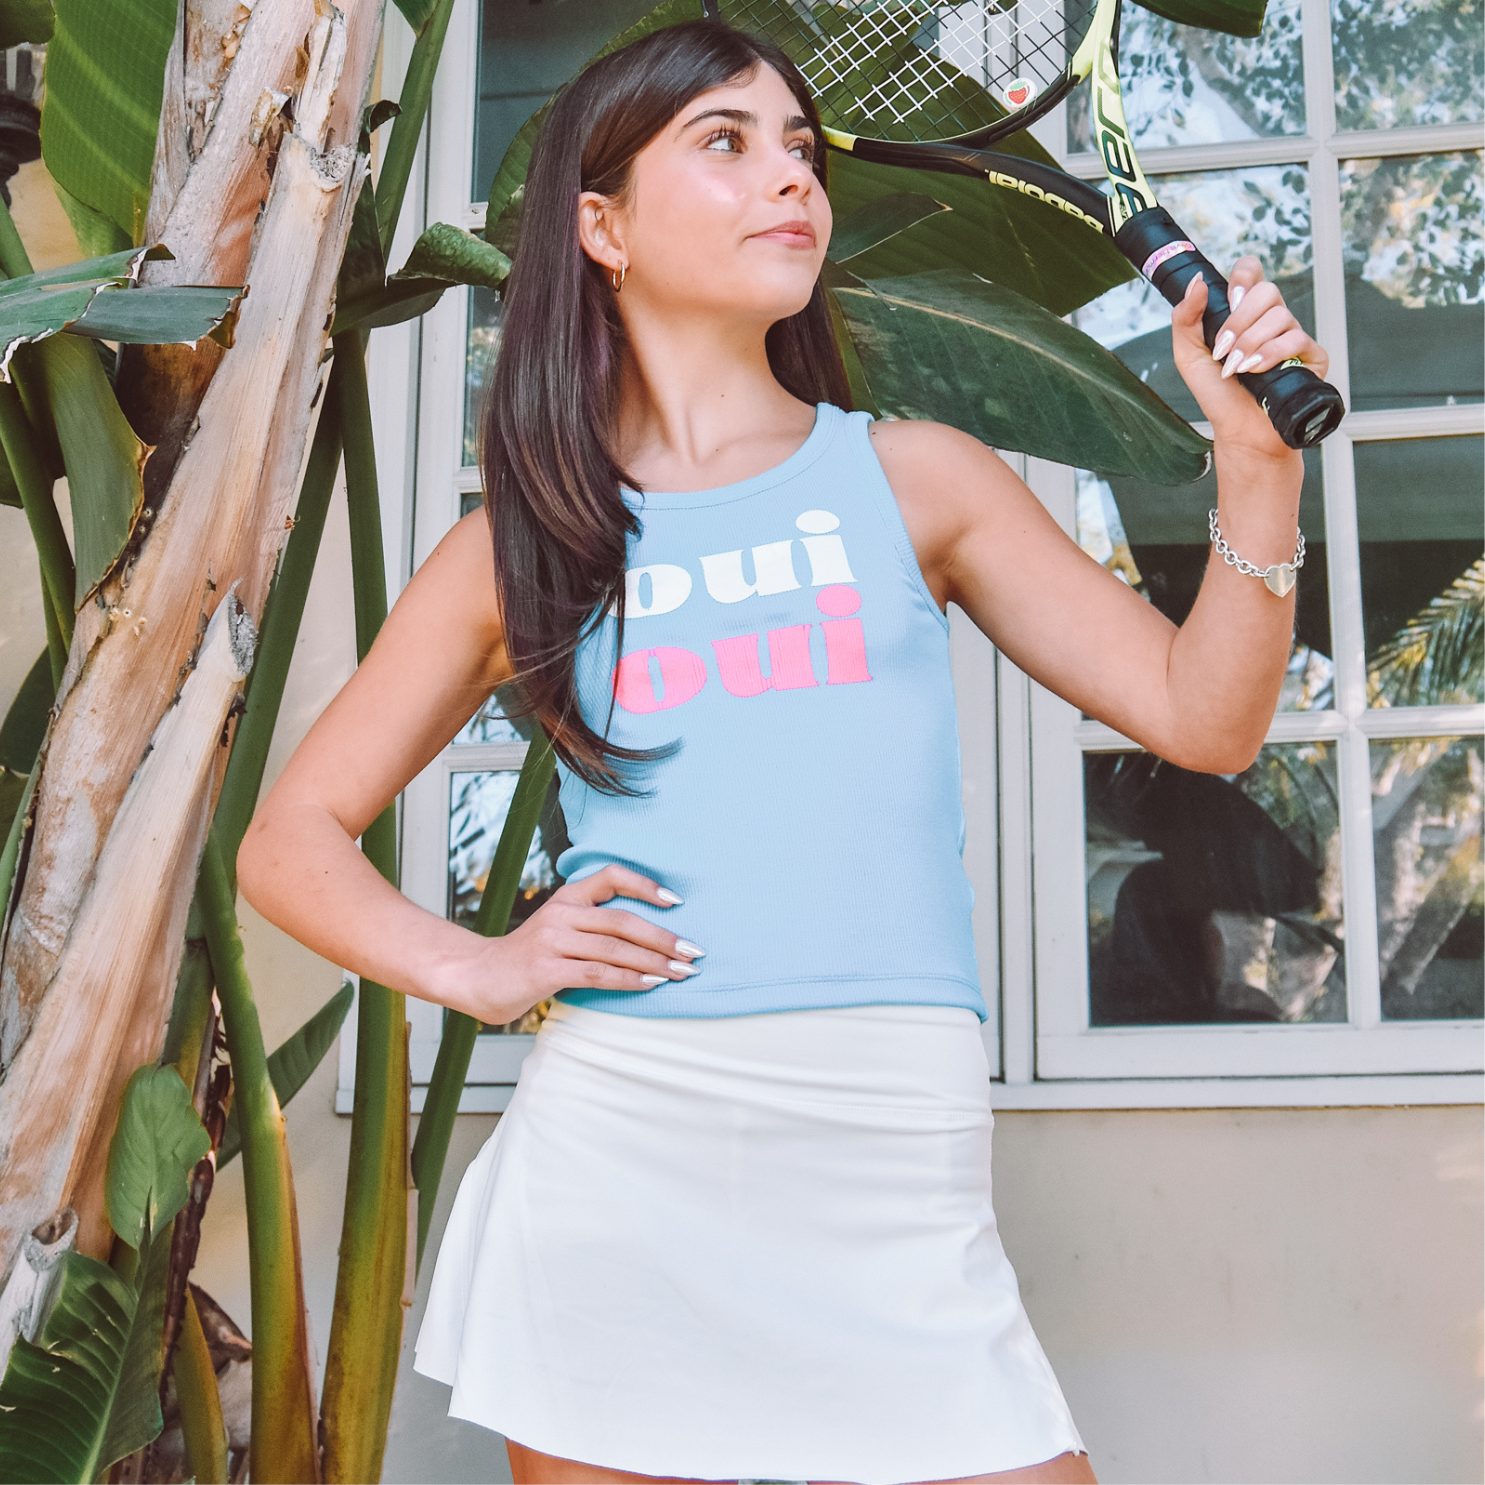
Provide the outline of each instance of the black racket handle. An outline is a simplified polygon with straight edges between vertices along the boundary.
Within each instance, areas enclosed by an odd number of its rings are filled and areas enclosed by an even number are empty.
[[[1211,348],[1231,312],[1227,280],[1189,240],[1165,209],[1157,206],[1135,214],[1115,236],[1116,246],[1173,306],[1181,301],[1191,279],[1200,275],[1208,286],[1208,303],[1202,320],[1205,343]],[[1337,389],[1297,362],[1235,377],[1263,407],[1283,441],[1292,448],[1303,449],[1316,445],[1336,429],[1346,412],[1344,402]]]

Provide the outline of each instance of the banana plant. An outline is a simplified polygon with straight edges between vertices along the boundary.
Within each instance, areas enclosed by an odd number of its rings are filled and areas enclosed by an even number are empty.
[[[107,1215],[123,1249],[114,1267],[74,1251],[64,1253],[54,1266],[35,1333],[17,1338],[0,1386],[0,1410],[7,1420],[0,1436],[0,1479],[91,1483],[101,1471],[157,1436],[162,1425],[159,1390],[162,1363],[160,1281],[170,1257],[170,1224],[187,1199],[189,1174],[211,1143],[192,1105],[190,1093],[174,1069],[144,1066],[130,1077],[109,1151],[106,1178]]]

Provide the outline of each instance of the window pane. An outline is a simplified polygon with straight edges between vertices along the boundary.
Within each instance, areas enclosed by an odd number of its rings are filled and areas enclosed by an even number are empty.
[[[516,771],[454,773],[452,777],[449,820],[448,895],[447,916],[466,927],[473,928],[498,843],[519,777]],[[524,865],[508,925],[513,930],[533,914],[561,884],[552,865],[566,845],[547,838],[559,832],[547,814],[537,829]],[[499,1032],[535,1032],[546,1011],[546,1003],[540,1004],[517,1021],[487,1029]]]
[[[453,745],[474,744],[516,744],[530,741],[533,733],[532,719],[524,716],[512,720],[507,717],[507,709],[515,710],[513,697],[506,687],[501,686],[481,707],[453,740]]]
[[[580,5],[556,0],[483,0],[481,7],[481,35],[477,71],[477,94],[472,200],[483,201],[488,197],[490,184],[512,139],[526,120],[606,42],[654,8],[654,0],[584,0]]]
[[[469,308],[467,329],[462,464],[467,468],[478,464],[479,427],[498,343],[503,302],[495,291],[481,286],[469,289]]]
[[[1340,171],[1352,409],[1480,402],[1485,385],[1480,348],[1485,329],[1485,236],[1482,232],[1481,154],[1476,152],[1343,161]]]
[[[1392,1019],[1478,1018],[1485,1014],[1485,961],[1482,957],[1482,885],[1485,881],[1481,850],[1482,770],[1481,738],[1394,739],[1371,744],[1374,846],[1383,1016]]]
[[[1481,119],[1483,39],[1479,6],[1471,0],[1332,0],[1332,46],[1335,74],[1337,127],[1341,130],[1380,129]]]
[[[1085,757],[1090,998],[1091,1025],[1345,1021],[1346,1015],[1340,845],[1334,743],[1267,745],[1251,769],[1233,778],[1189,772],[1144,753],[1100,754]]]
[[[1480,493],[1485,486],[1485,438],[1468,437],[1357,444],[1354,452],[1369,699],[1374,707],[1464,704],[1485,700],[1482,648],[1482,602],[1485,598],[1485,511]]]
[[[1125,581],[1176,624],[1183,624],[1195,600],[1211,553],[1206,514],[1218,500],[1214,473],[1196,483],[1177,487],[1159,486],[1128,478],[1104,479],[1081,469],[1077,475],[1077,538],[1083,549]],[[1296,635],[1278,711],[1319,710],[1334,706],[1321,455],[1316,449],[1304,453],[1305,477],[1301,498],[1300,524],[1306,535],[1306,557],[1297,585]]]
[[[1153,181],[1161,202],[1194,243],[1224,272],[1244,253],[1255,253],[1263,262],[1266,275],[1276,280],[1290,308],[1312,334],[1314,329],[1308,172],[1303,166],[1287,165],[1165,176]],[[1114,352],[1181,415],[1195,421],[1203,416],[1174,368],[1170,337],[1170,307],[1148,281],[1138,279],[1119,285],[1074,313],[1073,323]]]
[[[1177,24],[1136,6],[1125,6],[1121,17],[1119,54],[1121,85],[1128,123],[1137,148],[1182,146],[1301,133],[1305,132],[1303,59],[1299,0],[1276,0],[1269,5],[1260,37],[1244,39]],[[1068,150],[1074,152],[1094,150],[1089,124],[1089,88],[1081,85],[1069,98],[1067,108]]]

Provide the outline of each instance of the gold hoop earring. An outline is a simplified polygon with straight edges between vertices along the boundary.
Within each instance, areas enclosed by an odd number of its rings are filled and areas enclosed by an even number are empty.
[[[621,290],[627,274],[627,262],[615,270],[611,270],[610,278],[613,289],[617,293]]]

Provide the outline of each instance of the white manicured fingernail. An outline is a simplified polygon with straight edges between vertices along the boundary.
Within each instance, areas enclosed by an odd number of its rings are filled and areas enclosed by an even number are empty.
[[[1245,296],[1245,290],[1241,285],[1231,287],[1229,295],[1229,301],[1230,309],[1235,312]]]
[[[691,958],[697,958],[705,955],[706,951],[698,945],[683,939],[676,941],[675,948],[677,952]]]
[[[1245,353],[1238,349],[1231,352],[1225,361],[1221,375],[1225,379],[1231,376],[1238,368],[1245,359]]]
[[[1213,347],[1212,352],[1213,359],[1221,362],[1236,338],[1235,333],[1224,329],[1219,335]]]
[[[678,973],[693,974],[699,972],[699,968],[691,963],[680,960],[671,960],[668,965],[672,970]]]
[[[661,901],[669,905],[679,905],[685,900],[669,889],[661,887],[657,889],[657,895]]]
[[[660,984],[669,982],[669,978],[665,976],[648,974],[641,977],[644,984],[652,987]]]
[[[1239,374],[1245,374],[1254,370],[1263,359],[1262,353],[1255,353],[1247,358],[1239,368]]]

